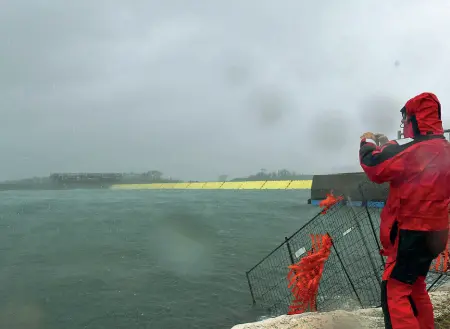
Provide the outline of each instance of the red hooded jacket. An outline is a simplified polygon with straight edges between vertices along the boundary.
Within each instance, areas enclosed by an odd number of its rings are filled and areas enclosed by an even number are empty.
[[[381,213],[380,239],[383,246],[385,255],[393,255],[395,251],[395,240],[398,230],[429,231],[438,231],[449,228],[450,178],[450,144],[443,135],[443,128],[441,118],[441,106],[436,96],[431,93],[423,93],[409,100],[403,109],[410,119],[412,125],[413,137],[389,142],[381,147],[362,139],[359,152],[361,165],[370,180],[379,184],[389,182],[390,188],[387,202]]]

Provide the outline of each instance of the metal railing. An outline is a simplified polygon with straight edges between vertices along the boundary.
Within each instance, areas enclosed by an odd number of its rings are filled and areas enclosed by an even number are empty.
[[[265,308],[271,316],[286,314],[292,299],[287,280],[288,266],[298,262],[311,248],[310,234],[329,234],[333,240],[333,248],[329,258],[326,262],[317,297],[317,306],[320,311],[343,309],[378,307],[381,303],[381,276],[384,266],[384,260],[380,253],[379,234],[378,232],[381,208],[372,206],[370,201],[365,200],[364,191],[374,183],[362,183],[359,187],[363,202],[360,207],[353,207],[348,199],[335,205],[325,214],[318,213],[302,227],[284,241],[246,273],[250,291],[253,303]],[[435,289],[449,279],[448,273],[430,272],[427,278],[428,289]],[[377,184],[375,188],[387,188]]]
[[[444,129],[444,134],[449,141],[450,139],[450,129],[446,129],[445,131]],[[397,135],[398,139],[402,139],[403,138],[403,134],[402,131],[399,130],[397,133]]]

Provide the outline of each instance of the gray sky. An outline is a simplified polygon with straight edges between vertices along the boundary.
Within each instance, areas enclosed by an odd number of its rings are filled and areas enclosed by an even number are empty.
[[[446,1],[407,0],[383,2],[371,0],[326,1],[186,0],[142,1],[96,0],[61,1],[27,0],[0,0],[0,180],[68,171],[143,171],[159,169],[168,175],[184,179],[215,179],[219,174],[246,175],[263,168],[270,170],[285,168],[307,173],[315,173],[358,169],[357,150],[361,133],[367,130],[385,132],[393,139],[399,126],[399,111],[408,98],[423,91],[435,92],[443,104],[443,115],[450,127],[449,103],[450,47],[448,40],[450,3]]]

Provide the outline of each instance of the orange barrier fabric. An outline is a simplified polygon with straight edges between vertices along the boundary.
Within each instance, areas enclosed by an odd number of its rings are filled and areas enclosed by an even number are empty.
[[[310,311],[317,311],[316,303],[316,299],[325,263],[331,253],[332,241],[331,237],[327,234],[323,235],[311,235],[312,244],[312,248],[305,257],[304,257],[296,264],[289,266],[290,271],[287,276],[289,282],[288,286],[291,290],[294,298],[289,308],[288,315],[304,313],[309,307]]]
[[[320,207],[323,209],[321,213],[322,214],[326,214],[329,209],[334,205],[339,202],[343,200],[343,197],[341,196],[336,197],[334,196],[332,190],[331,192],[327,194],[327,198],[323,200],[319,203],[319,207]]]
[[[450,235],[449,235],[446,248],[437,258],[435,264],[430,267],[431,270],[434,270],[441,273],[445,273],[448,271],[450,259],[449,260],[450,248]],[[449,225],[450,223],[450,205],[449,207]]]
[[[449,242],[445,251],[440,254],[437,258],[435,263],[434,266],[431,267],[431,269],[436,271],[438,272],[445,273],[448,271],[449,263]]]

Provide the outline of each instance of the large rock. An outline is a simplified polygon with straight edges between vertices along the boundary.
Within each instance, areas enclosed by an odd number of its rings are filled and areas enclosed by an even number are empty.
[[[232,329],[384,329],[384,322],[382,312],[380,308],[362,309],[349,312],[340,310],[331,312],[319,313],[307,313],[299,315],[295,315],[291,316],[285,315],[253,323],[242,324],[234,326]],[[441,289],[430,294],[435,308],[435,316],[438,317],[448,309],[450,298],[450,289]]]

